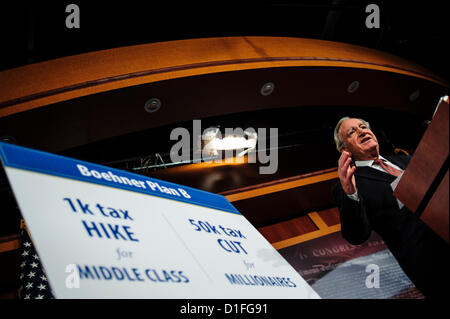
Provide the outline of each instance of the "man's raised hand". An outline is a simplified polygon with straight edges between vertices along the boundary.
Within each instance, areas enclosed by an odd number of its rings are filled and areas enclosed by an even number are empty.
[[[351,166],[352,159],[350,153],[346,151],[342,151],[341,155],[338,162],[338,174],[340,181],[342,187],[345,193],[349,195],[356,193],[356,184],[355,180],[354,173],[356,169],[356,166]]]

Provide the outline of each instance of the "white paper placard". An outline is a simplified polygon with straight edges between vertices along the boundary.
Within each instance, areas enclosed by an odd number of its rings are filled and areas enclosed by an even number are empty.
[[[7,176],[40,258],[55,296],[59,298],[272,298],[320,298],[315,292],[266,240],[223,196],[111,168],[0,142],[0,154]]]

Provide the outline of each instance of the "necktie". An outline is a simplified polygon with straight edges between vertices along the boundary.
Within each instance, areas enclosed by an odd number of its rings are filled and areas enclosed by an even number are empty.
[[[401,175],[402,171],[395,168],[385,163],[386,162],[379,158],[378,158],[374,160],[374,163],[378,164],[380,166],[387,172],[392,175],[396,176],[397,177]]]

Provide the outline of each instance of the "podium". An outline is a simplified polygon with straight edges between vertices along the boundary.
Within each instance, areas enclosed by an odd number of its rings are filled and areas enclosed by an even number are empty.
[[[403,204],[413,212],[419,214],[421,219],[433,230],[449,244],[449,168],[448,164],[449,144],[449,110],[448,95],[444,98],[441,98],[432,120],[428,127],[399,183],[394,192],[394,196],[400,200]]]

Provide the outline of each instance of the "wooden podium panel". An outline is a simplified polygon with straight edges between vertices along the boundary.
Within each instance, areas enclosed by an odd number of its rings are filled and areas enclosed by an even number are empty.
[[[446,174],[430,201],[421,215],[421,219],[440,236],[449,244],[449,176],[449,172],[448,169]]]
[[[434,117],[417,148],[414,155],[402,177],[393,195],[400,199],[411,211],[416,212],[425,196],[448,157],[449,150],[448,146],[449,136],[449,106],[448,102],[441,101]]]
[[[398,185],[393,194],[407,207],[413,212],[421,214],[421,219],[439,235],[448,242],[449,213],[448,199],[449,195],[448,180],[449,126],[449,107],[448,98],[441,100],[431,123],[425,133]]]

